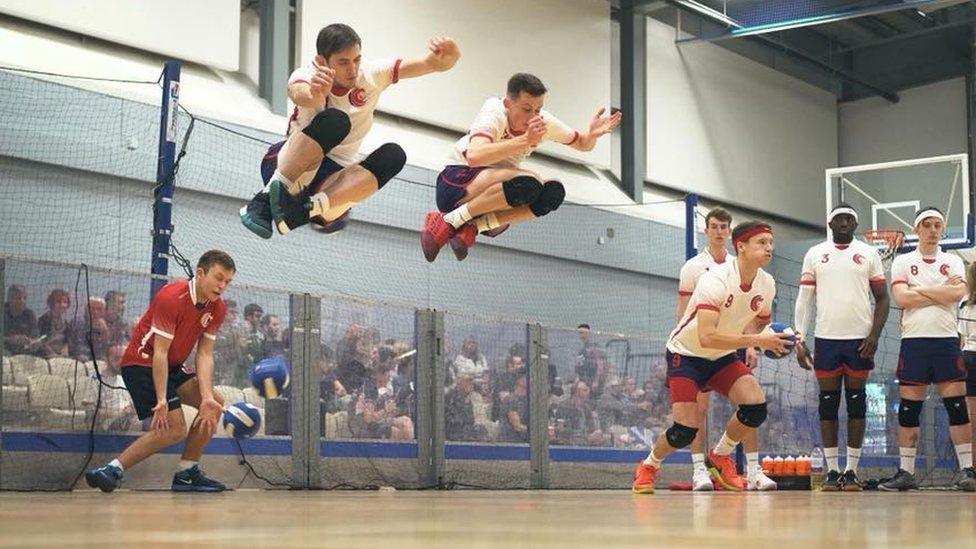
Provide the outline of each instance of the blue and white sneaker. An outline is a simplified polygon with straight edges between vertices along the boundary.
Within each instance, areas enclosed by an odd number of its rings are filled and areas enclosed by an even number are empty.
[[[249,203],[241,208],[240,213],[242,224],[249,230],[261,238],[268,239],[273,236],[272,218],[269,194],[262,191],[256,194]]]
[[[111,492],[122,485],[123,479],[123,472],[117,467],[110,465],[106,465],[101,467],[87,470],[85,474],[86,481],[89,486],[93,488],[98,488],[103,492],[107,493]]]
[[[226,486],[218,481],[206,477],[196,464],[194,466],[186,470],[175,473],[173,479],[171,487],[172,491],[177,492],[220,492],[226,490]]]

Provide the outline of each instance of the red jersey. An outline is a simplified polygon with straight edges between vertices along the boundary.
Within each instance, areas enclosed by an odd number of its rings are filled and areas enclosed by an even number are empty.
[[[123,367],[132,366],[152,367],[154,334],[172,340],[168,352],[168,362],[170,370],[181,367],[202,335],[216,340],[216,334],[225,317],[226,307],[222,299],[198,304],[194,283],[192,279],[171,282],[159,290],[133,330],[132,337],[124,353],[122,361]]]

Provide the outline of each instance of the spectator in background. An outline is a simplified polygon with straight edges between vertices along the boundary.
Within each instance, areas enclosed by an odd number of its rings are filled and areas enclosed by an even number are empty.
[[[318,361],[318,370],[320,378],[320,406],[323,413],[334,413],[343,409],[343,403],[348,393],[338,378],[334,358],[334,354],[331,348],[323,344],[320,349],[320,355]]]
[[[125,312],[125,306],[127,297],[125,292],[114,290],[110,290],[104,295],[105,303],[105,322],[108,330],[107,337],[107,345],[126,345],[130,338],[130,330],[124,318]]]
[[[500,419],[499,440],[510,442],[528,442],[528,428],[527,423],[529,415],[529,407],[527,391],[528,387],[527,375],[519,375],[516,380],[513,392],[502,400],[501,407],[498,414]]]
[[[561,444],[579,446],[604,446],[604,436],[599,423],[597,413],[590,399],[590,388],[585,382],[578,380],[572,386],[569,399],[558,405],[555,415],[556,421],[556,441]]]
[[[244,310],[244,321],[241,326],[241,341],[243,346],[242,369],[249,371],[251,365],[263,357],[263,333],[260,326],[264,312],[261,306],[254,303],[249,303]]]
[[[238,308],[237,302],[233,300],[225,300],[226,310],[225,319],[218,330],[214,347],[214,376],[215,384],[228,385],[239,387],[248,387],[249,364],[241,367],[244,362],[242,359],[244,344],[241,337],[242,333],[239,325]]]
[[[280,318],[276,315],[272,314],[267,314],[262,318],[260,323],[261,331],[263,337],[262,344],[261,358],[267,358],[277,356],[285,356],[287,353],[287,347]]]
[[[100,406],[98,394],[99,386],[97,377],[92,373],[92,382],[88,383],[82,403],[90,419],[98,405],[97,428],[104,431],[127,431],[139,424],[135,414],[132,401],[126,389],[124,381],[121,375],[121,362],[125,348],[124,344],[108,347],[106,359],[100,363],[100,371],[102,383]]]
[[[348,391],[355,392],[361,388],[367,376],[366,365],[369,359],[370,353],[364,340],[365,332],[362,326],[353,322],[348,328],[346,333],[337,345],[338,365],[337,375],[340,381]]]
[[[575,372],[578,379],[584,381],[588,386],[592,386],[597,376],[597,365],[596,354],[598,350],[597,346],[591,340],[591,329],[589,325],[585,323],[578,324],[577,330],[582,346],[577,353],[575,368]]]
[[[397,407],[392,385],[392,364],[378,364],[371,377],[367,379],[354,399],[349,419],[349,426],[355,438],[368,438],[402,440],[412,440],[414,436],[413,422],[410,417],[401,414]]]
[[[80,360],[104,360],[106,356],[108,347],[109,328],[105,320],[106,308],[105,302],[102,298],[94,297],[88,300],[86,313],[71,323],[70,329],[72,338],[69,344],[69,351],[71,356]],[[94,347],[95,356],[90,352]]]
[[[470,398],[474,390],[474,378],[469,374],[459,374],[454,388],[449,391],[445,397],[445,435],[447,440],[456,441],[486,441],[488,437],[487,429],[482,425],[476,425],[475,420],[474,408]]]
[[[462,344],[461,352],[456,357],[454,361],[454,373],[459,376],[465,374],[477,377],[484,376],[488,370],[488,365],[485,356],[479,351],[477,342],[473,335],[467,337]]]
[[[4,306],[4,343],[6,351],[11,355],[33,353],[37,352],[38,325],[34,312],[26,306],[28,296],[25,288],[17,283],[8,287],[7,300]]]
[[[613,425],[620,426],[633,426],[636,413],[636,403],[631,401],[625,393],[625,386],[619,380],[610,384],[598,401],[596,407],[601,425],[606,429]]]
[[[44,338],[39,348],[41,355],[46,357],[63,356],[69,356],[69,344],[71,337],[69,322],[65,317],[67,311],[70,307],[70,297],[67,291],[59,288],[51,291],[47,298],[47,304],[48,310],[38,319],[38,329],[40,336]]]

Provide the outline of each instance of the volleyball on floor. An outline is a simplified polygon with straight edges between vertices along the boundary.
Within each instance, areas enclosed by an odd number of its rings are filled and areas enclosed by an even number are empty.
[[[290,382],[289,372],[284,360],[282,357],[273,357],[259,361],[254,364],[250,373],[250,378],[252,386],[257,390],[262,397],[269,399],[276,398],[281,395],[288,386]]]
[[[227,407],[223,414],[223,426],[228,435],[237,438],[250,438],[257,434],[261,426],[261,418],[260,411],[256,406],[242,401],[233,404]]]
[[[769,350],[764,351],[765,356],[775,359],[784,358],[793,352],[797,340],[795,330],[785,323],[779,322],[772,322],[766,329],[766,331],[789,335],[790,337],[786,345],[787,350],[782,354],[778,354],[773,351]]]

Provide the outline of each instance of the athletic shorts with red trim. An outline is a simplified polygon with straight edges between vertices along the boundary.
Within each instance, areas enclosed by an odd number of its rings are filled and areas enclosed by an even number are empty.
[[[700,392],[708,390],[714,390],[725,397],[737,379],[752,374],[750,368],[734,352],[714,360],[676,354],[668,351],[666,357],[668,366],[667,375],[667,384],[670,390],[670,399],[672,403],[685,402],[695,402]]]
[[[967,379],[967,373],[959,347],[958,338],[951,337],[947,338],[902,338],[898,364],[896,372],[896,379],[900,384],[909,385],[924,385],[957,381],[963,381]]]
[[[472,167],[460,165],[448,165],[439,174],[436,181],[436,201],[438,209],[442,212],[450,212],[459,206],[466,193],[466,188],[485,167]]]
[[[281,141],[271,145],[262,160],[260,167],[263,181],[267,186],[277,167],[277,160],[278,154],[286,141]],[[325,157],[320,164],[314,177],[311,182],[310,187],[313,187],[334,173],[340,171],[343,167],[330,158]]]
[[[873,358],[861,358],[858,349],[864,339],[854,339],[846,340],[815,338],[814,351],[814,371],[817,378],[829,378],[844,375],[866,379],[875,366]]]

